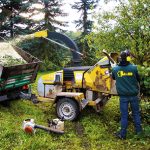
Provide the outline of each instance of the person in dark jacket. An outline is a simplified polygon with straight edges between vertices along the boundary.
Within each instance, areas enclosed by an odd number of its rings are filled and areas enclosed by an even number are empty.
[[[127,128],[128,124],[128,105],[130,104],[132,112],[133,119],[134,121],[135,131],[137,134],[142,132],[140,131],[142,131],[140,115],[139,106],[139,100],[138,96],[140,88],[139,84],[140,80],[139,74],[138,73],[137,66],[134,65],[129,62],[130,56],[130,55],[129,51],[122,51],[120,55],[120,60],[119,64],[112,69],[112,77],[115,81],[116,79],[116,87],[118,94],[120,98],[120,103],[121,121],[121,129],[118,133],[114,134],[119,138],[122,139],[126,139]]]

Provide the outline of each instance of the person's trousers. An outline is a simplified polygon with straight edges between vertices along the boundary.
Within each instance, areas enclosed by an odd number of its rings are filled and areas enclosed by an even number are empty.
[[[140,114],[139,105],[139,100],[137,96],[120,96],[120,104],[121,120],[121,129],[120,133],[122,136],[126,136],[127,129],[128,125],[128,108],[129,104],[130,104],[132,112],[133,119],[135,128],[135,132],[138,133],[140,133],[142,131],[141,122]]]

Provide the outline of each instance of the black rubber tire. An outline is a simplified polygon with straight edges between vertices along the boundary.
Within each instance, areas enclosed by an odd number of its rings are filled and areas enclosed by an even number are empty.
[[[62,98],[58,100],[56,104],[56,112],[57,116],[61,119],[73,121],[74,120],[78,117],[79,113],[79,107],[77,103],[78,102],[74,102],[76,101],[70,98]],[[66,108],[66,113],[65,111]],[[67,111],[68,108],[68,113]]]

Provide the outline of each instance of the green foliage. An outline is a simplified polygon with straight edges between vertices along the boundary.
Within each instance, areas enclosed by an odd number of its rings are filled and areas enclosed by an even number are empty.
[[[150,68],[147,64],[146,66],[138,66],[139,73],[141,78],[141,93],[145,96],[150,96],[150,83],[149,85],[150,81]]]
[[[63,12],[63,9],[62,11],[61,7],[63,4],[61,0],[38,0],[34,2],[36,3],[34,4],[39,3],[43,6],[43,8],[38,10],[38,13],[42,12],[43,14],[44,12],[44,18],[41,18],[41,19],[36,27],[36,31],[37,30],[47,29],[51,31],[55,31],[56,29],[60,29],[61,26],[65,26],[67,22],[61,21],[58,20],[57,17],[61,16],[65,17],[67,14]]]
[[[95,52],[93,48],[89,48],[89,46],[86,39],[85,40],[85,36],[91,32],[92,30],[93,22],[90,18],[89,20],[89,14],[91,14],[93,9],[95,9],[97,6],[99,0],[81,0],[78,2],[74,2],[74,5],[72,5],[72,8],[78,10],[78,12],[81,12],[81,16],[80,19],[75,21],[76,27],[78,27],[82,32],[80,37],[76,40],[79,47],[84,56],[82,61],[82,65],[92,65],[96,62],[94,54]]]
[[[1,11],[0,16],[1,21],[0,32],[2,33],[0,36],[4,37],[7,36],[13,38],[14,36],[21,35],[27,35],[27,37],[29,33],[33,33],[36,31],[45,29],[49,29],[50,31],[54,31],[60,27],[65,25],[65,23],[60,21],[55,18],[59,16],[63,16],[67,15],[65,14],[62,9],[61,11],[62,1],[58,0],[51,0],[53,1],[45,0],[39,0],[35,1],[25,0],[0,0],[0,9],[2,9],[2,13]],[[43,63],[41,66],[41,70],[52,70],[56,69],[57,70],[63,67],[69,62],[70,58],[70,52],[67,51],[55,45],[48,43],[48,42],[41,39],[34,39],[30,37],[28,38],[23,38],[19,36],[20,40],[14,42],[15,44],[17,43],[19,47],[23,48],[25,51],[29,52],[43,61]],[[36,11],[36,15],[41,13],[45,14],[38,20],[32,19],[32,18],[35,14]],[[36,4],[41,6],[41,8],[37,8],[32,4]],[[26,17],[23,17],[25,14],[30,16]]]
[[[81,45],[83,56],[82,66],[83,65],[87,66],[85,65],[90,66],[90,65],[93,66],[98,60],[95,56],[96,50],[94,48],[90,47],[89,46],[87,39],[83,37],[80,41],[81,43]]]
[[[22,32],[28,31],[28,33],[30,33],[29,30],[29,25],[30,27],[32,22],[33,23],[29,18],[26,18],[21,15],[23,13],[28,13],[29,9],[28,9],[32,4],[33,3],[29,1],[31,0],[0,0],[0,8],[2,11],[0,13],[0,28],[1,36],[5,37],[9,37],[13,38],[15,36],[19,34],[22,34]]]
[[[14,65],[19,65],[24,64],[27,62],[22,59],[18,59],[11,57],[13,56],[6,55],[1,58],[0,56],[0,64],[6,67],[8,67]]]
[[[50,1],[46,0],[36,0],[38,1],[30,0],[0,0],[0,10],[2,10],[0,13],[0,32],[2,37],[9,37],[13,38],[14,36],[27,34],[32,33],[39,30],[48,29],[51,31],[54,31],[62,26],[66,26],[66,22],[62,22],[56,19],[56,17],[60,16],[64,16],[68,15],[64,13],[63,12],[61,8],[63,2],[59,0],[54,0]],[[42,18],[38,18],[34,19],[34,16],[37,15],[37,14]],[[42,6],[38,8],[34,7],[36,6],[38,5]],[[44,16],[45,17],[42,17],[40,16]]]
[[[72,8],[78,10],[78,12],[81,12],[81,17],[80,17],[81,19],[75,21],[76,26],[81,28],[78,29],[82,30],[82,35],[86,35],[91,32],[93,21],[92,22],[89,18],[88,20],[88,15],[90,14],[92,9],[95,9],[99,0],[81,0],[78,2],[74,2],[74,5],[72,5]]]
[[[81,31],[75,31],[77,32],[70,31],[66,31],[65,34],[73,40],[75,41],[77,38],[81,36]]]
[[[136,63],[142,65],[144,61],[150,62],[149,51],[150,47],[149,42],[150,41],[149,37],[150,33],[149,26],[149,22],[147,21],[150,15],[149,5],[149,1],[147,0],[129,0],[127,4],[124,0],[119,0],[120,3],[113,12],[109,12],[101,14],[95,16],[98,21],[98,25],[95,29],[98,31],[96,33],[92,33],[87,37],[88,41],[90,47],[94,48],[98,51],[102,51],[102,49],[106,49],[109,51],[119,51],[127,49],[130,49],[137,57]]]
[[[70,62],[71,56],[71,54],[69,50],[64,49],[59,46],[52,44],[46,40],[41,38],[37,39],[38,38],[28,38],[23,40],[18,43],[17,43],[19,47],[23,48],[26,51],[39,58],[42,62],[40,70],[42,71],[51,70],[57,70],[61,69]]]
[[[98,26],[94,29],[98,32],[93,32],[86,36],[86,38],[88,42],[89,47],[94,49],[97,58],[101,58],[101,52],[104,48],[105,49],[109,52],[118,52],[122,50],[129,49],[130,49],[132,53],[136,56],[136,58],[133,62],[142,66],[139,66],[139,70],[142,81],[141,82],[141,92],[142,92],[144,96],[149,96],[150,92],[150,85],[149,87],[150,77],[149,68],[148,64],[150,64],[150,50],[149,52],[150,46],[149,42],[150,40],[149,36],[150,34],[149,25],[148,18],[150,15],[150,10],[148,9],[149,5],[149,1],[145,0],[129,0],[128,3],[122,0],[119,0],[120,3],[113,12],[105,12],[102,14],[98,14],[96,17],[98,21]]]

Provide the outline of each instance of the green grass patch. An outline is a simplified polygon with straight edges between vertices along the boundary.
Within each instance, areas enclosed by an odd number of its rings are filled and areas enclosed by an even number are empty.
[[[55,113],[55,109],[52,103],[39,103],[35,105],[31,101],[23,100],[15,100],[10,102],[10,106],[6,107],[0,105],[0,150],[127,150],[150,150],[150,144],[149,139],[150,129],[148,124],[148,120],[143,117],[143,126],[145,131],[145,135],[136,136],[134,133],[134,127],[131,119],[129,117],[129,125],[127,139],[123,141],[118,139],[114,138],[113,133],[119,130],[120,125],[119,122],[120,118],[119,107],[119,101],[118,97],[113,97],[106,105],[104,109],[100,113],[96,113],[93,108],[89,107],[83,110],[77,121],[69,122],[71,121],[65,121],[65,134],[61,135],[50,133],[45,132],[37,128],[35,135],[29,135],[24,133],[22,129],[22,121],[28,118],[33,118],[37,124],[46,125],[47,127],[47,119],[52,119],[57,117]],[[142,101],[142,114],[144,113],[148,114],[147,109],[148,105],[146,108]],[[33,90],[36,94],[36,82],[33,86]],[[40,72],[37,79],[38,79],[41,74]]]

